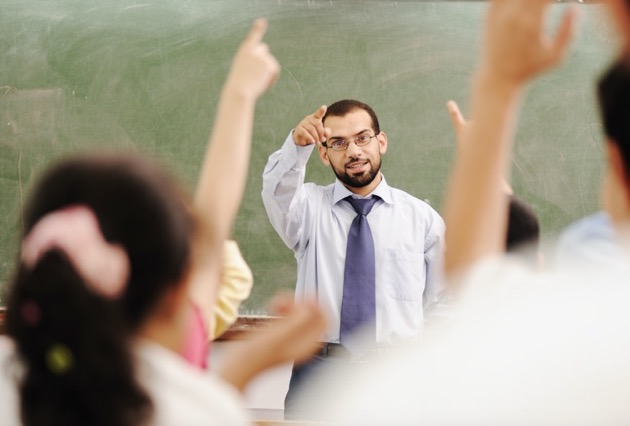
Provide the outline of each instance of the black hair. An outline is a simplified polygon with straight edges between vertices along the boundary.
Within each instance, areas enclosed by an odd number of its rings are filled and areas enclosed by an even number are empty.
[[[370,106],[360,101],[349,99],[345,99],[336,102],[327,107],[327,110],[322,119],[323,123],[327,117],[332,116],[342,117],[353,111],[358,109],[366,111],[370,116],[372,123],[372,128],[376,134],[380,133],[380,125],[375,112]]]
[[[46,213],[77,204],[88,206],[96,215],[103,235],[107,241],[122,245],[129,257],[131,270],[123,295],[118,299],[108,299],[91,291],[61,250],[48,250],[32,269],[19,264],[10,288],[6,317],[6,333],[14,340],[22,368],[18,377],[22,420],[25,425],[136,425],[149,421],[152,411],[151,401],[144,389],[136,382],[131,344],[133,335],[148,317],[167,290],[181,283],[191,259],[191,237],[195,231],[195,221],[182,191],[158,165],[134,156],[109,155],[105,156],[80,156],[63,161],[48,171],[39,181],[24,214],[25,236]]]
[[[506,237],[506,252],[519,254],[533,266],[537,265],[538,261],[538,253],[540,234],[540,226],[538,218],[535,212],[530,206],[520,199],[514,196],[510,196],[508,208],[508,217]]]
[[[603,124],[605,133],[609,142],[614,144],[618,147],[622,157],[626,174],[626,179],[630,180],[630,137],[630,86],[630,64],[624,59],[619,59],[609,67],[599,80],[598,85],[598,98],[601,117]]]

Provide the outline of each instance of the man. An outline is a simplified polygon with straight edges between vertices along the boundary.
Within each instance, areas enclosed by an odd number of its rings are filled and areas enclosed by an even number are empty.
[[[302,379],[320,363],[367,361],[377,352],[383,352],[419,340],[423,329],[423,311],[437,302],[443,290],[441,275],[445,225],[442,219],[428,204],[402,191],[389,186],[380,170],[382,158],[388,147],[388,136],[381,130],[375,113],[370,106],[355,100],[342,100],[306,116],[289,135],[280,150],[272,154],[264,171],[262,198],[272,224],[286,245],[294,251],[298,268],[296,299],[315,297],[328,317],[330,326],[323,336],[323,350],[311,362],[299,367],[294,367],[285,404],[285,418],[295,417],[295,393]],[[367,282],[370,268],[374,282],[370,302],[360,302],[358,309],[373,304],[375,311],[362,322],[371,349],[355,352],[350,341],[341,345],[348,309],[343,307],[355,297],[347,294],[353,275],[367,275],[361,282]],[[344,277],[346,271],[360,264],[359,251],[351,250],[348,235],[357,214],[349,199],[373,199],[373,207],[366,215],[373,241],[373,262]],[[306,163],[316,144],[321,161],[332,169],[337,179],[327,187],[304,182]]]

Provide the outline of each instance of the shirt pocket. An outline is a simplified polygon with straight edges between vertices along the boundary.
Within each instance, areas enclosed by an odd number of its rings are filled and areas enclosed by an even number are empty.
[[[386,293],[391,297],[398,300],[409,301],[417,301],[421,300],[425,284],[424,261],[424,253],[414,252],[396,249],[384,249],[383,270],[383,280]]]

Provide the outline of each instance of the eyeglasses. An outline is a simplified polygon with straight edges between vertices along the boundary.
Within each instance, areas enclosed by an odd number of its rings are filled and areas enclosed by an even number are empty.
[[[368,144],[374,138],[379,135],[361,135],[355,138],[347,140],[341,139],[334,139],[330,141],[326,142],[322,142],[321,145],[326,148],[330,148],[336,151],[343,151],[347,149],[350,143],[350,142],[354,142],[358,147],[362,147]]]

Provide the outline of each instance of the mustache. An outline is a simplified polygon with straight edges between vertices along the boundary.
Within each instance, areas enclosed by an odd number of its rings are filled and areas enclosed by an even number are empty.
[[[371,161],[369,159],[365,158],[351,157],[344,165],[344,167],[347,167],[354,163],[359,162],[366,162],[371,165]]]

